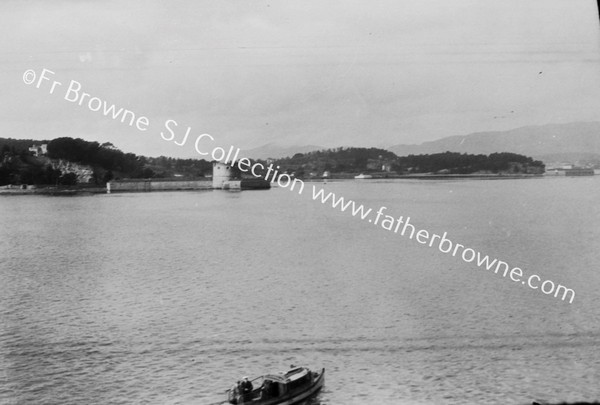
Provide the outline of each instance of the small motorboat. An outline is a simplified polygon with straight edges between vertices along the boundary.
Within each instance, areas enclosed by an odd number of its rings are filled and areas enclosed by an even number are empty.
[[[228,400],[230,404],[238,405],[242,404],[265,405],[288,405],[297,404],[309,398],[317,393],[324,386],[324,378],[325,368],[319,372],[315,372],[305,367],[293,367],[285,373],[269,374],[258,377],[250,381],[250,386],[247,381],[244,382],[240,381],[228,390]]]
[[[353,177],[356,179],[370,179],[374,177],[371,175],[360,173],[362,174],[360,174],[356,176]]]

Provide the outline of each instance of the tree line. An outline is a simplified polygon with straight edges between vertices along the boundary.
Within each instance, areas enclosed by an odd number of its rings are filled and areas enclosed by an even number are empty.
[[[411,155],[400,157],[389,151],[377,148],[353,148],[338,148],[306,153],[298,153],[291,157],[275,160],[275,164],[281,167],[282,171],[293,173],[298,177],[309,176],[313,174],[319,175],[326,171],[333,173],[364,173],[391,172],[399,174],[422,173],[437,173],[441,172],[451,174],[494,173],[508,172],[517,173],[544,173],[544,162],[534,160],[530,157],[508,152],[493,153],[489,155],[448,152],[431,154]]]
[[[544,169],[543,162],[534,160],[530,157],[509,152],[493,153],[489,155],[479,154],[471,154],[451,152],[417,155],[411,155],[403,157],[398,157],[392,168],[401,173],[434,173],[442,171],[452,174],[468,174],[486,172],[494,173],[507,172],[521,173],[538,172],[543,173]]]
[[[52,160],[63,160],[91,167],[93,171],[91,182],[98,185],[104,185],[107,181],[120,178],[142,178],[171,177],[176,174],[187,177],[200,177],[212,171],[212,164],[204,160],[190,159],[179,159],[164,157],[151,158],[130,153],[123,152],[110,143],[89,142],[79,138],[62,137],[47,141],[21,140],[6,138],[0,138],[0,185],[13,184],[60,185],[72,185],[77,183],[77,176],[73,173],[63,173],[58,169],[53,169]],[[35,144],[47,144],[47,156],[36,157],[28,148]]]
[[[158,157],[148,157],[123,152],[110,143],[89,142],[78,138],[62,137],[47,141],[22,140],[0,138],[0,185],[13,184],[72,185],[77,183],[77,176],[73,173],[63,173],[50,163],[59,159],[91,167],[93,171],[91,183],[103,186],[109,180],[123,178],[163,178],[177,175],[188,178],[198,178],[212,172],[212,163],[205,160]],[[402,174],[427,173],[467,174],[476,173],[544,173],[544,164],[529,157],[513,153],[504,152],[487,155],[450,152],[406,156],[400,157],[385,149],[371,148],[342,147],[298,154],[272,162],[279,167],[279,172],[294,173],[297,178],[319,176],[324,172],[339,173],[374,173],[381,172]],[[47,143],[47,156],[35,157],[28,147],[42,143]]]

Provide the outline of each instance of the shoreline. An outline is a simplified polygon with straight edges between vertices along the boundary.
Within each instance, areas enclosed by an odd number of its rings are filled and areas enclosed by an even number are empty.
[[[52,195],[50,196],[58,195],[64,196],[73,195],[82,195],[103,194],[107,193],[106,188],[98,187],[89,187],[75,188],[71,187],[67,188],[45,187],[41,187],[37,188],[0,188],[0,195]]]
[[[443,180],[462,179],[485,180],[521,179],[540,178],[547,177],[543,174],[421,174],[399,175],[389,175],[387,176],[374,174],[373,177],[364,179],[358,179],[354,178],[354,175],[348,175],[310,178],[306,179],[299,179],[305,181],[343,180],[369,181],[372,180],[387,180],[404,179],[427,180]]]
[[[297,179],[306,182],[338,181],[337,180],[349,181],[349,180],[361,182],[376,180],[394,180],[398,179],[421,180],[496,180],[546,178],[545,174],[422,174],[400,175],[373,175],[373,177],[368,179],[355,179],[353,174],[317,178]],[[0,188],[0,196],[5,195],[36,195],[59,196],[108,194],[107,187],[81,187],[73,186],[65,188],[52,186],[46,187],[40,187],[31,188]],[[206,190],[203,188],[193,189],[187,188],[181,188],[169,190],[151,190],[154,191],[193,191]],[[141,190],[113,190],[117,193],[130,192],[152,192]]]

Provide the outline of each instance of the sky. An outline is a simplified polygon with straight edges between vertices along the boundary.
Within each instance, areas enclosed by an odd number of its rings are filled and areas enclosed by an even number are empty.
[[[183,0],[179,1],[7,0],[0,2],[0,100],[0,137],[41,140],[65,136],[113,144],[124,151],[151,156],[198,157],[193,142],[200,134],[210,134],[214,141],[203,138],[201,149],[206,152],[216,146],[250,149],[270,143],[285,146],[298,145],[382,147],[399,144],[412,144],[480,131],[507,130],[524,126],[600,120],[600,24],[595,0],[479,0],[283,1]],[[142,129],[92,110],[87,102],[90,97],[147,118],[150,123]],[[74,80],[82,87],[69,95],[90,94],[81,104],[66,100],[68,86]],[[36,81],[26,85],[23,73],[33,70]],[[38,81],[44,68],[50,80]],[[189,126],[189,141],[181,143]],[[61,83],[50,93],[53,80]],[[173,135],[164,126],[169,121]]]

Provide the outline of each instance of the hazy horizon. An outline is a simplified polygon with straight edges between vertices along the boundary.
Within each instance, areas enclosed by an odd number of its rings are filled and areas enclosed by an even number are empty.
[[[191,127],[191,139],[206,132],[215,138],[213,146],[234,146],[247,150],[270,144],[297,145],[385,147],[400,144],[418,144],[451,136],[550,124],[599,121],[600,86],[599,27],[596,4],[581,0],[549,0],[486,2],[468,0],[413,2],[360,2],[244,3],[183,0],[171,3],[133,1],[101,3],[65,1],[49,3],[36,0],[29,2],[6,2],[0,5],[4,41],[0,45],[4,109],[0,113],[0,136],[24,139],[51,139],[62,136],[112,143],[122,150],[148,156],[197,157],[192,141],[181,147],[160,137],[168,119],[178,123],[177,141]],[[70,81],[81,83],[81,90],[102,101],[147,117],[150,123],[146,132],[122,123],[64,99]],[[39,87],[23,84],[23,74],[27,70],[53,70],[54,76]],[[48,93],[53,79],[62,83],[53,94]]]

